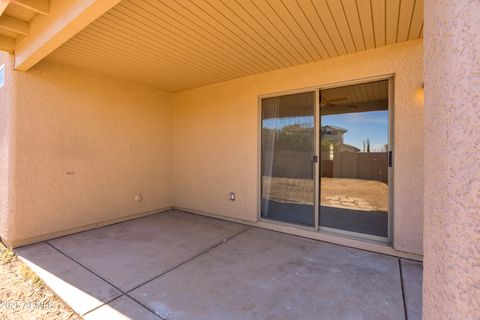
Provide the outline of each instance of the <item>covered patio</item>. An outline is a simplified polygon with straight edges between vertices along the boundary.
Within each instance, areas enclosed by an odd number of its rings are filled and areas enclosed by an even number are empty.
[[[0,242],[13,249],[55,292],[85,318],[176,319],[408,319],[478,319],[480,307],[480,231],[480,138],[479,129],[480,1],[385,0],[0,0]]]
[[[180,319],[184,320],[209,319],[285,319],[421,319],[421,297],[422,263],[303,238],[241,224],[175,211],[169,211],[19,248],[15,251],[61,298],[86,319]]]

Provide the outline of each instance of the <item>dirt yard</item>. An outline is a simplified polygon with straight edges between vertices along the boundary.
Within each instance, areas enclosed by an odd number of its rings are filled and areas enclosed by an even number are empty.
[[[51,292],[51,291],[26,265],[17,258],[11,250],[7,249],[0,243],[0,319],[50,319],[56,320],[65,319],[83,319],[75,313]]]
[[[386,183],[380,181],[344,178],[328,178],[322,177],[321,181],[320,196],[322,205],[360,210],[369,211],[388,211],[388,187]],[[313,180],[269,177],[263,177],[263,196],[269,196],[271,200],[286,202],[313,204],[314,200],[314,185]]]
[[[332,206],[337,207],[350,208],[358,210],[371,211],[381,211],[388,212],[388,187],[386,183],[378,181],[357,179],[339,178],[321,178],[321,191],[320,193],[322,205]]]

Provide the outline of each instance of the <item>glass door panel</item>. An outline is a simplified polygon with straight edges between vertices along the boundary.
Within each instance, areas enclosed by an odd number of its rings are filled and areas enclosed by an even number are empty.
[[[324,90],[320,90],[320,159],[320,196],[319,223],[320,229],[332,229],[371,235],[384,238],[388,238],[389,193],[388,182],[389,153],[390,149],[389,138],[388,80],[380,81]]]
[[[301,93],[262,99],[261,108],[262,119],[261,162],[261,217],[263,218],[314,227],[315,221],[315,170],[313,161],[315,152],[315,92]]]

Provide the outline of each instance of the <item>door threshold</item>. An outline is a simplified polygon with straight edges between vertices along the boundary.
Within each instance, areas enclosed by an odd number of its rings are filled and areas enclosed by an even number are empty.
[[[219,214],[209,213],[197,210],[179,207],[173,207],[174,210],[200,215],[213,218],[252,226],[273,231],[275,231],[302,237],[326,242],[334,244],[382,254],[417,261],[423,261],[423,256],[394,249],[389,243],[384,243],[374,240],[355,237],[345,234],[341,234],[324,230],[316,231],[312,228],[301,226],[290,225],[286,223],[261,220],[255,222],[239,219],[224,216]]]

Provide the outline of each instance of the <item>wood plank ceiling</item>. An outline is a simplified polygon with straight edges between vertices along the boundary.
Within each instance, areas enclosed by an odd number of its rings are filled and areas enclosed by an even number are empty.
[[[418,38],[423,35],[423,0],[124,0],[52,53],[48,58],[53,60],[174,92],[272,70],[302,64]]]

